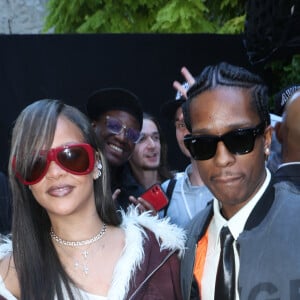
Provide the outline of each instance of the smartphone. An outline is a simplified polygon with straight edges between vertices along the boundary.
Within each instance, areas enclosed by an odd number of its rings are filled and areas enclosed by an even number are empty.
[[[155,184],[152,186],[141,195],[139,196],[148,202],[153,206],[156,211],[158,211],[165,207],[168,203],[168,198],[165,193],[162,189],[160,185],[161,184]]]

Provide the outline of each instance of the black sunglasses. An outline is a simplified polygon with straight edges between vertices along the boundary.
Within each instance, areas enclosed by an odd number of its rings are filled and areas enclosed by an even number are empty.
[[[196,160],[207,160],[211,158],[215,155],[217,147],[218,142],[222,141],[225,145],[229,152],[233,154],[240,154],[238,155],[246,154],[252,151],[254,147],[255,140],[257,136],[264,133],[265,125],[264,121],[255,127],[249,128],[242,128],[231,131],[221,136],[211,135],[195,135],[189,134],[184,137],[184,143],[190,152],[191,156]]]

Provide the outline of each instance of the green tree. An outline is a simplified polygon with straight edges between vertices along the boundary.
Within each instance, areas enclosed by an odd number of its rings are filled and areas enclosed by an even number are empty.
[[[239,34],[244,32],[245,10],[247,0],[49,0],[48,5],[48,13],[45,21],[44,32],[51,30],[55,33],[208,33],[231,34]],[[288,85],[296,82],[300,83],[300,56],[296,55],[285,59],[268,62],[264,67],[272,69],[273,79],[273,87],[277,88],[271,93],[273,93]]]
[[[105,0],[50,0],[48,3],[48,13],[44,28],[45,32],[51,29],[56,33],[240,33],[244,31],[245,7],[246,0],[201,0]]]
[[[293,84],[300,84],[300,54],[296,54],[285,57],[287,58],[281,59],[272,60],[265,65],[265,69],[271,70],[272,78],[272,85],[270,91],[271,95],[271,101],[270,106],[273,107],[273,99],[275,94],[284,88]]]

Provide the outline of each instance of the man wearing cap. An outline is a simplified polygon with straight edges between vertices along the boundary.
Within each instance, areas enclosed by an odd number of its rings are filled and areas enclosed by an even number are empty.
[[[282,117],[282,121],[276,123],[275,128],[276,135],[278,140],[281,144],[282,151],[281,152],[282,162],[275,173],[275,181],[281,184],[275,186],[288,188],[292,190],[300,192],[300,87],[297,89],[290,97],[287,101],[283,103],[284,109]]]
[[[120,189],[117,199],[119,207],[126,209],[130,203],[129,198],[132,195],[137,197],[142,191],[134,191],[138,194],[132,194],[132,191],[127,190],[124,185],[128,181],[134,180],[131,175],[129,170],[128,161],[133,152],[135,145],[140,140],[140,133],[143,122],[143,112],[141,104],[137,96],[130,91],[122,88],[106,88],[98,90],[90,95],[87,102],[87,113],[95,129],[95,131],[103,148],[110,167],[111,181],[111,185],[113,193],[116,189]]]
[[[178,91],[174,100],[164,103],[161,108],[161,114],[167,119],[175,125],[176,137],[179,147],[183,154],[189,158],[191,162],[186,168],[184,172],[180,172],[172,179],[165,181],[162,186],[169,198],[169,204],[166,209],[160,212],[160,216],[169,216],[172,222],[184,228],[189,222],[200,210],[204,209],[209,201],[213,199],[212,194],[204,184],[199,174],[195,160],[192,159],[188,150],[185,146],[183,140],[184,136],[189,133],[185,125],[181,106],[186,100],[184,95],[179,92]],[[186,81],[181,87],[185,90],[189,89],[189,85]]]

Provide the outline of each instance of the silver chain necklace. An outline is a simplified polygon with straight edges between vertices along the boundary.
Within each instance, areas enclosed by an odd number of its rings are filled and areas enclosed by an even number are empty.
[[[106,225],[104,222],[101,230],[98,234],[91,238],[86,240],[78,241],[71,241],[65,240],[57,236],[53,230],[53,228],[51,228],[50,233],[51,238],[56,242],[62,245],[70,247],[77,247],[89,245],[97,241],[102,238],[106,231]]]

